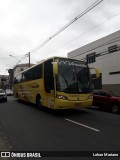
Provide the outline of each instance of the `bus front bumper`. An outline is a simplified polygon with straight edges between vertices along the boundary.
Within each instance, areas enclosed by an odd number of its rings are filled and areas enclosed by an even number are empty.
[[[71,101],[59,99],[56,98],[55,100],[54,109],[73,109],[82,108],[86,108],[92,106],[93,99],[92,101],[92,99],[88,99],[84,101]]]

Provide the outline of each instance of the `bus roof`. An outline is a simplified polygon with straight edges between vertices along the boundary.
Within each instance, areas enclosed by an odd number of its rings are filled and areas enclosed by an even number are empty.
[[[75,60],[79,61],[84,62],[84,61],[72,58],[64,57],[52,56],[54,57],[50,57],[46,59],[43,59],[43,60],[36,62],[38,63],[34,65],[21,72],[19,72],[19,73],[14,76],[16,76],[25,72],[31,69],[32,68],[36,67],[37,65],[42,64],[42,63],[51,59],[55,59],[56,58],[61,59],[59,58],[66,59]]]

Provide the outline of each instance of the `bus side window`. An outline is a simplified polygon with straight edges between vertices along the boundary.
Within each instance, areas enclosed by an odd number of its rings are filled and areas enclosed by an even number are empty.
[[[27,81],[31,80],[29,71],[27,71],[23,73],[23,81]]]
[[[30,70],[27,71],[23,73],[23,81],[27,81],[34,80],[42,78],[42,64],[39,65],[35,67]]]

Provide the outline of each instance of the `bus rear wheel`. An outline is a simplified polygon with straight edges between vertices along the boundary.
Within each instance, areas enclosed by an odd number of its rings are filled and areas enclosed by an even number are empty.
[[[36,99],[36,103],[37,109],[38,107],[41,111],[42,109],[42,105],[40,100],[41,100],[40,96],[37,96]]]

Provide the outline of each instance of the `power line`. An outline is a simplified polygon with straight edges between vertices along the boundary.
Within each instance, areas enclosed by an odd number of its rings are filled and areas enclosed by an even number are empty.
[[[32,53],[33,53],[37,51],[41,48],[52,39],[55,37],[67,28],[76,21],[87,13],[94,8],[100,3],[104,0],[98,0],[96,1],[81,13],[77,16],[75,17],[68,23],[55,33],[47,39],[41,44],[37,47],[34,49],[29,52]],[[20,61],[21,61],[26,58],[26,53],[23,58],[20,59]],[[17,62],[16,66],[18,64]]]
[[[19,61],[21,62],[22,61],[27,57],[27,54],[25,54]],[[15,66],[19,64],[19,62],[17,62]]]
[[[61,47],[73,41],[74,41],[80,37],[86,34],[87,33],[88,33],[96,28],[97,28],[102,25],[109,21],[110,21],[114,18],[120,15],[120,13],[117,14],[103,22],[96,25],[91,28],[85,32],[84,32],[75,38],[66,42],[58,47]]]
[[[67,28],[76,21],[87,13],[95,7],[104,0],[98,0],[96,1],[81,13],[73,19],[59,30],[47,39],[37,47],[31,51],[30,52],[32,53],[37,51],[41,48],[52,39],[55,37]]]

